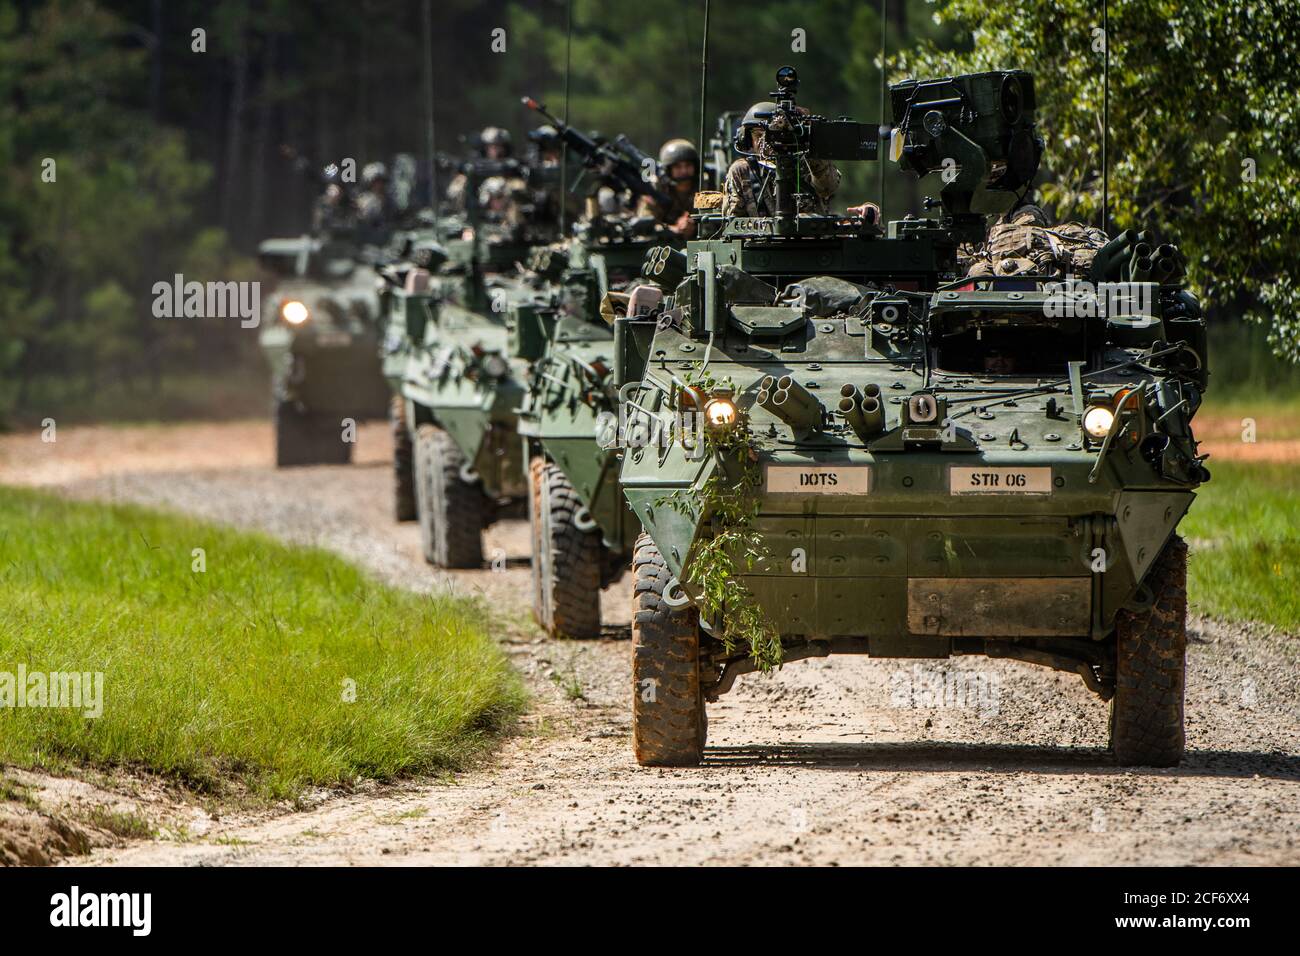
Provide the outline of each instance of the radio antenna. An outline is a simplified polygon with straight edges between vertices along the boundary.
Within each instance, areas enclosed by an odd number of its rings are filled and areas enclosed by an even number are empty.
[[[424,48],[423,74],[426,109],[426,156],[429,174],[430,194],[434,228],[437,229],[439,220],[439,203],[440,199],[436,153],[432,48],[432,0],[424,0],[422,11],[423,44]]]
[[[1108,158],[1109,122],[1109,39],[1108,16],[1108,0],[1103,0],[1103,24],[1102,28],[1103,46],[1103,125],[1102,148],[1102,183],[1101,230],[1106,231],[1108,219],[1108,176],[1109,167]]]
[[[570,104],[571,56],[572,21],[573,4],[572,0],[567,0],[566,9],[566,36],[564,90],[564,123],[569,126]],[[567,164],[568,148],[561,148],[560,208],[559,213],[561,238],[567,235],[567,211],[568,193]]]
[[[698,142],[700,151],[704,150],[706,124],[709,27],[710,0],[705,0],[704,7],[703,37],[702,44],[701,73],[699,138]],[[701,161],[698,165],[698,190],[703,191],[705,186],[704,177],[704,165]]]
[[[881,224],[888,221],[885,215],[885,189],[886,173],[884,157],[888,155],[887,145],[883,142],[887,121],[887,70],[886,66],[887,48],[887,0],[880,0],[880,58],[881,62],[880,99],[880,124],[878,130],[878,140],[881,140],[877,153],[878,177],[878,194]]]

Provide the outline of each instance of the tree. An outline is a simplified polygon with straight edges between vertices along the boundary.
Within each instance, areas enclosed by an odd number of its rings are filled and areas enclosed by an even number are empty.
[[[956,54],[926,44],[904,62],[917,77],[1015,67],[1035,73],[1040,123],[1046,142],[1046,174],[1039,195],[1061,218],[1100,219],[1103,67],[1104,42],[1110,47],[1110,227],[1143,227],[1179,244],[1189,261],[1189,283],[1202,293],[1213,316],[1247,315],[1270,324],[1270,343],[1279,354],[1300,362],[1300,289],[1291,273],[1300,254],[1300,113],[1295,102],[1295,79],[1300,73],[1300,4],[1286,0],[1111,0],[1108,37],[1103,36],[1101,0],[1048,0],[1033,4],[989,4],[981,0],[945,0],[935,5],[935,19],[958,27],[963,50]]]

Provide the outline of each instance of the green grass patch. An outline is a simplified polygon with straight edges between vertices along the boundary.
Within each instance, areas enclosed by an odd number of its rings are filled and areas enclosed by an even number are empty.
[[[1179,530],[1195,547],[1189,566],[1189,597],[1195,610],[1229,619],[1262,621],[1292,632],[1300,632],[1300,485],[1294,463],[1209,462],[1213,479],[1203,487]]]
[[[102,717],[90,718],[71,708],[0,707],[0,764],[58,770],[73,766],[142,768],[172,777],[194,789],[222,794],[233,784],[263,798],[292,797],[308,786],[348,786],[363,778],[384,779],[461,767],[521,710],[524,695],[514,671],[485,631],[488,616],[477,602],[463,598],[418,595],[383,586],[349,563],[321,550],[288,547],[270,539],[138,508],[77,503],[34,492],[0,489],[0,671],[103,673]],[[196,549],[202,549],[206,570],[195,571]]]

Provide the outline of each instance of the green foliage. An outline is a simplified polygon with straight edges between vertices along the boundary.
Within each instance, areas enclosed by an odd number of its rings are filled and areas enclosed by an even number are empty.
[[[1295,79],[1300,73],[1300,6],[1290,0],[1116,0],[1110,3],[1110,212],[1114,226],[1149,228],[1179,244],[1189,260],[1189,280],[1218,314],[1247,314],[1270,323],[1270,344],[1281,354],[1300,361],[1300,290],[1291,274],[1300,255],[1300,112],[1295,101]],[[1103,63],[1096,32],[1101,29],[1101,4],[1090,0],[1052,0],[1031,4],[990,4],[980,0],[943,0],[935,5],[935,19],[958,28],[963,52],[955,54],[929,43],[904,58],[906,70],[918,76],[1019,67],[1035,73],[1048,170],[1039,194],[1061,219],[1100,217]]]
[[[759,670],[766,673],[782,664],[781,636],[741,578],[769,554],[760,532],[753,526],[760,507],[758,458],[753,436],[743,418],[724,430],[705,430],[706,452],[715,457],[715,467],[698,492],[687,499],[677,493],[661,502],[694,520],[700,516],[709,523],[708,535],[695,545],[688,562],[687,581],[700,589],[698,604],[703,617],[722,622],[720,637],[728,654],[745,645]],[[717,380],[706,369],[688,377],[688,384],[707,395],[721,388],[735,389],[729,380]]]
[[[0,166],[7,172],[0,180],[0,404],[16,401],[28,406],[37,378],[56,376],[78,381],[91,394],[107,379],[131,381],[157,376],[162,362],[203,355],[207,329],[196,323],[163,322],[151,316],[149,288],[180,270],[193,242],[202,241],[206,259],[227,273],[238,266],[222,241],[205,232],[194,239],[195,200],[211,179],[209,168],[191,159],[182,133],[159,125],[134,103],[135,91],[146,88],[149,70],[143,49],[125,42],[131,26],[90,0],[56,0],[32,7],[0,1]],[[31,408],[37,418],[52,410]]]
[[[362,778],[383,779],[456,767],[479,751],[521,706],[521,689],[505,657],[485,632],[483,607],[465,599],[414,594],[385,587],[334,555],[141,509],[92,505],[6,488],[0,511],[0,671],[103,673],[102,717],[90,718],[70,708],[0,709],[0,764],[57,769],[67,765],[141,768],[172,777],[196,789],[220,792],[232,786],[269,798],[291,797],[307,786],[347,786]],[[195,570],[194,548],[204,548],[204,571]]]

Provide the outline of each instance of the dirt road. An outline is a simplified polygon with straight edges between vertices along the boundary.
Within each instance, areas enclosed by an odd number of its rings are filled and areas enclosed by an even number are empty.
[[[269,432],[261,425],[208,426],[200,441],[185,427],[61,435],[57,447],[17,435],[0,441],[0,482],[50,483],[73,495],[167,507],[333,549],[402,586],[482,591],[500,611],[500,639],[531,685],[537,705],[489,765],[447,781],[407,783],[348,795],[315,794],[307,809],[213,816],[199,808],[150,805],[168,824],[165,838],[94,850],[90,863],[319,864],[365,863],[514,864],[1054,864],[1216,864],[1300,862],[1300,674],[1294,637],[1197,619],[1190,635],[1187,714],[1188,756],[1178,771],[1135,771],[1115,769],[1104,752],[1106,709],[1076,678],[1005,661],[895,662],[848,658],[795,663],[770,680],[752,674],[710,711],[710,744],[703,767],[687,770],[641,770],[631,756],[627,578],[604,593],[608,638],[592,643],[546,643],[528,624],[527,534],[521,522],[492,529],[486,544],[507,556],[502,569],[437,575],[420,560],[415,527],[391,523],[383,429],[363,430],[357,467],[276,471],[269,467]]]

